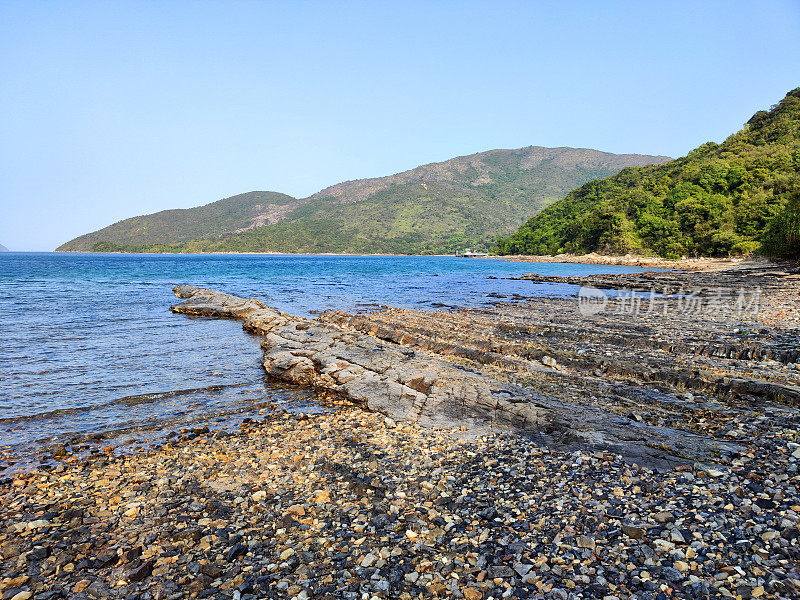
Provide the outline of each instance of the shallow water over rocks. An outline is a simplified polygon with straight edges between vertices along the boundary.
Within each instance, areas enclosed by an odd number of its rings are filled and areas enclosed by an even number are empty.
[[[472,260],[441,257],[270,256],[256,255],[121,255],[30,253],[4,253],[0,258],[0,349],[0,446],[47,445],[108,432],[136,433],[183,427],[208,418],[254,411],[275,403],[305,407],[313,402],[306,393],[265,383],[257,340],[243,332],[235,322],[171,318],[168,308],[174,299],[170,288],[188,280],[241,295],[262,298],[272,306],[302,315],[325,310],[368,311],[384,305],[428,309],[455,306],[478,306],[496,300],[490,294],[530,293],[530,282],[501,279],[537,270],[550,275],[581,275],[603,272],[629,272],[637,269],[588,265],[534,265],[494,260]],[[536,290],[541,295],[574,293],[575,286],[555,284]]]

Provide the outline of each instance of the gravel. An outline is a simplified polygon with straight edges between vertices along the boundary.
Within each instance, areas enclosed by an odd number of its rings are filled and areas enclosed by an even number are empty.
[[[663,598],[678,597],[785,598],[800,596],[800,500],[797,488],[797,427],[762,425],[754,442],[723,471],[700,463],[657,472],[605,451],[551,451],[513,434],[495,434],[471,440],[459,439],[453,432],[387,422],[379,415],[344,405],[332,412],[312,415],[271,414],[263,422],[247,421],[236,434],[208,433],[130,455],[63,456],[60,468],[20,474],[0,486],[0,583],[3,598],[347,598],[351,599],[441,597],[466,598]]]

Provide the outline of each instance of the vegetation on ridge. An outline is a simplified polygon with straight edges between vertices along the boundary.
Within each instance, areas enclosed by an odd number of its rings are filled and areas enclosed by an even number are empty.
[[[670,258],[682,256],[727,256],[760,250],[771,255],[797,257],[800,253],[800,88],[796,88],[769,111],[758,111],[747,123],[744,129],[726,139],[722,144],[706,143],[682,158],[663,164],[626,169],[609,178],[589,182],[532,218],[510,237],[499,240],[495,249],[502,254],[546,254],[599,252],[613,254],[635,253],[654,254]]]
[[[62,245],[58,250],[81,251],[176,252],[263,252],[445,254],[466,248],[488,249],[498,236],[511,234],[529,217],[582,183],[618,172],[623,167],[667,161],[667,157],[610,154],[586,149],[529,147],[516,150],[495,150],[423,166],[392,176],[339,183],[303,200],[269,192],[252,192],[193,209],[167,211],[125,220]]]
[[[222,232],[235,232],[252,226],[255,220],[263,215],[278,214],[283,211],[291,210],[297,200],[288,195],[271,192],[251,192],[238,195],[195,208],[166,210],[148,215],[129,218],[111,225],[99,231],[83,235],[61,246],[56,250],[73,251],[113,251],[123,248],[152,248],[162,246],[166,248],[175,245],[189,244],[193,241],[216,237]]]

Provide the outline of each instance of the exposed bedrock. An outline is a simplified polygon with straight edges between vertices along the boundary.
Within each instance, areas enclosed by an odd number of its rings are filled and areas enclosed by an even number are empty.
[[[457,357],[485,365],[495,365],[516,371],[554,373],[545,363],[557,364],[559,372],[583,378],[588,374],[606,377],[626,377],[648,382],[743,396],[763,400],[778,399],[782,402],[800,406],[800,386],[774,381],[761,381],[718,371],[713,372],[700,368],[687,368],[686,362],[666,361],[664,357],[697,355],[707,357],[756,361],[776,360],[780,348],[784,362],[795,362],[800,356],[797,339],[788,344],[775,339],[775,333],[765,338],[738,344],[706,341],[690,343],[676,341],[672,338],[660,340],[624,324],[614,323],[614,316],[607,316],[593,324],[586,319],[568,321],[560,326],[551,320],[545,328],[529,325],[517,326],[501,321],[506,315],[495,313],[499,326],[493,331],[478,331],[476,320],[471,320],[469,332],[445,331],[435,323],[442,318],[437,314],[420,323],[412,311],[391,310],[376,314],[351,316],[340,312],[328,312],[319,317],[323,321],[354,329],[386,341],[433,352],[439,355]],[[613,346],[617,351],[612,353],[584,348],[578,353],[568,344],[599,339],[604,341],[603,350]],[[644,347],[650,350],[649,356],[625,356],[624,346]],[[479,311],[462,311],[469,316]],[[452,325],[453,318],[446,320],[446,325]]]
[[[537,283],[558,283],[592,287],[602,289],[619,289],[670,294],[685,294],[692,293],[703,296],[714,295],[736,295],[743,285],[749,288],[757,286],[766,289],[786,286],[787,282],[794,283],[800,280],[800,267],[796,264],[746,261],[720,271],[697,272],[673,271],[649,271],[625,274],[595,274],[583,276],[556,276],[533,273],[508,278],[518,280],[527,280]]]
[[[490,428],[505,428],[524,433],[541,443],[561,447],[592,447],[612,450],[640,463],[666,465],[690,461],[714,460],[740,451],[737,445],[668,427],[658,427],[590,405],[580,397],[566,402],[493,377],[459,364],[458,357],[447,358],[428,350],[415,348],[360,332],[344,318],[335,322],[297,317],[269,308],[261,302],[193,286],[177,286],[174,291],[184,302],[171,307],[172,312],[195,316],[232,318],[242,321],[245,330],[262,336],[263,364],[268,375],[276,379],[336,392],[369,409],[380,412],[396,421],[413,420],[429,426],[463,426],[468,431],[480,432]]]

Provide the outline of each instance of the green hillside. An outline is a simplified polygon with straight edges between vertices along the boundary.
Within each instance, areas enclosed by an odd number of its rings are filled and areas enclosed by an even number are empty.
[[[429,254],[448,253],[468,247],[488,249],[498,236],[511,234],[530,216],[587,181],[610,175],[632,165],[663,163],[668,157],[610,154],[587,149],[530,147],[516,150],[495,150],[423,166],[391,176],[340,183],[302,200],[268,192],[252,192],[192,209],[167,211],[126,220],[63,244],[58,250],[67,251],[188,252],[319,252]]]
[[[59,247],[57,251],[106,251],[128,246],[149,246],[183,244],[224,234],[229,234],[256,226],[260,222],[267,222],[270,217],[277,220],[293,209],[298,201],[290,196],[273,192],[250,192],[221,200],[197,208],[167,210],[152,214],[123,220],[98,231],[78,237]]]
[[[599,252],[613,254],[632,253],[655,254],[665,257],[694,256],[725,256],[755,251],[784,256],[800,256],[800,92],[799,88],[788,93],[784,99],[768,111],[758,111],[740,131],[719,144],[708,142],[684,157],[665,164],[626,169],[608,178],[589,182],[529,220],[513,235],[498,241],[496,250],[503,254],[545,254]]]

